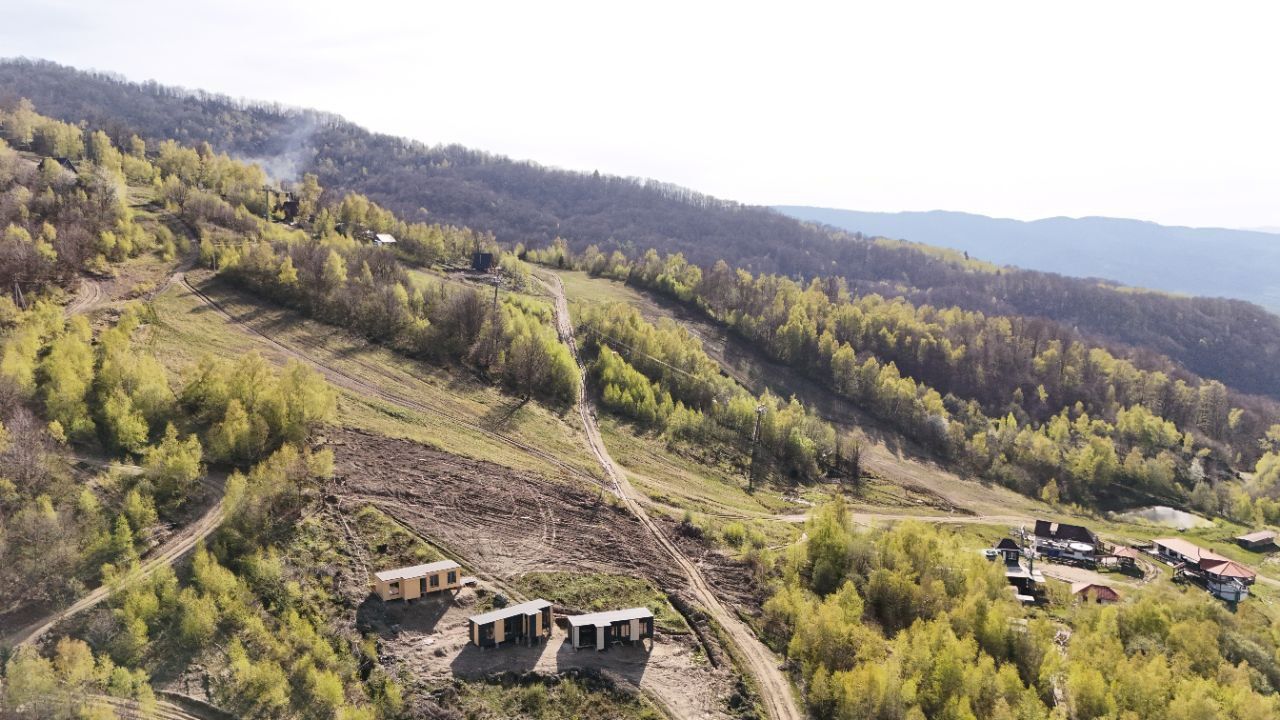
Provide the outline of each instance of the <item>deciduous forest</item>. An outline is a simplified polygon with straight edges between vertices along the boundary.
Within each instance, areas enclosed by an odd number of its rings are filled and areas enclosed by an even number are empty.
[[[219,151],[262,160],[278,180],[301,181],[303,172],[315,172],[321,184],[337,193],[359,192],[409,220],[465,226],[494,235],[500,242],[541,248],[561,236],[579,253],[589,245],[635,255],[651,248],[663,254],[681,253],[692,262],[708,267],[719,259],[754,273],[778,274],[794,278],[843,276],[852,292],[903,298],[918,305],[955,306],[982,313],[1046,318],[1135,351],[1161,353],[1192,372],[1250,393],[1280,397],[1280,318],[1246,302],[1135,292],[1096,281],[993,266],[968,259],[953,251],[829,231],[797,222],[765,208],[730,203],[656,181],[554,169],[456,146],[434,146],[370,132],[333,115],[270,104],[248,104],[220,96],[79,71],[43,61],[11,60],[0,64],[0,98],[11,104],[21,97],[31,98],[48,115],[75,122],[86,120],[123,145],[135,131],[146,140],[176,139],[193,146],[206,141]]]

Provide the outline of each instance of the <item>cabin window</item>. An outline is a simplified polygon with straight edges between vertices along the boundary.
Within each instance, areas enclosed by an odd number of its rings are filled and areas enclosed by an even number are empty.
[[[447,583],[451,585],[457,583],[457,576],[456,571],[449,571],[447,575]]]
[[[394,581],[389,584],[388,588],[391,594],[398,594],[400,589],[399,581]]]
[[[630,638],[630,632],[631,628],[629,622],[627,622],[622,625],[621,630],[621,636]]]
[[[430,576],[430,587],[434,588],[438,587],[440,583],[440,579],[438,574]]]

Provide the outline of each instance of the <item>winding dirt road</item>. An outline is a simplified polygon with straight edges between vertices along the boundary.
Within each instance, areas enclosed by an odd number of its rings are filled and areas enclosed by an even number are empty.
[[[576,404],[592,451],[615,486],[615,490],[626,506],[650,532],[660,546],[666,551],[688,579],[692,590],[709,613],[731,638],[748,670],[755,680],[757,689],[771,717],[777,720],[802,720],[802,715],[798,709],[789,682],[781,671],[776,657],[737,616],[722,605],[703,576],[648,515],[622,470],[610,456],[597,427],[593,405],[581,385]],[[555,314],[559,333],[581,367],[564,288],[559,276],[552,274],[547,284],[555,299]]]
[[[86,278],[81,278],[76,293],[64,308],[64,316],[69,317],[88,312],[94,309],[103,302],[103,292],[100,284],[96,281]]]
[[[147,555],[140,564],[123,579],[119,586],[124,587],[147,577],[161,567],[171,565],[195,547],[197,543],[210,535],[221,523],[224,517],[223,494],[227,477],[225,473],[206,474],[200,482],[214,490],[219,499],[202,516]],[[13,648],[36,641],[63,620],[96,606],[110,596],[112,589],[101,585],[69,606],[0,637],[0,646]],[[76,296],[66,307],[64,312],[67,317],[88,312],[103,303],[103,293],[100,284],[83,278]],[[104,468],[112,464],[108,459],[76,455],[76,460]]]

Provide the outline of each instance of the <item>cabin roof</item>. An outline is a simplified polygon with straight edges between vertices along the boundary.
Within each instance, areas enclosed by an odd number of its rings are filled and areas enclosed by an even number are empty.
[[[1006,537],[1000,540],[994,548],[1002,550],[1008,549],[1021,551],[1020,546],[1010,538]]]
[[[1153,540],[1155,544],[1165,547],[1196,562],[1201,570],[1220,577],[1229,577],[1249,579],[1256,579],[1256,573],[1243,565],[1210,550],[1204,549],[1180,538],[1164,538]]]
[[[1246,579],[1252,579],[1256,578],[1256,573],[1248,568],[1234,561],[1228,560],[1215,560],[1205,561],[1201,560],[1201,568],[1207,573],[1222,577],[1228,577]]]
[[[565,617],[570,626],[584,626],[589,625],[602,626],[622,621],[629,621],[635,619],[651,618],[655,615],[648,607],[636,607],[632,608],[569,616]]]
[[[1276,535],[1275,531],[1261,530],[1235,537],[1236,541],[1242,541],[1248,543],[1259,543],[1267,541],[1274,541]]]
[[[1099,597],[1103,597],[1109,599],[1118,599],[1120,594],[1111,587],[1099,583],[1084,581],[1071,584],[1071,591],[1073,595],[1086,594],[1091,591],[1095,592]]]
[[[1062,540],[1078,541],[1092,544],[1096,542],[1096,537],[1093,532],[1083,526],[1054,522],[1046,520],[1036,520],[1034,531],[1036,536]]]
[[[1116,547],[1112,554],[1116,557],[1122,557],[1137,560],[1139,553],[1135,548],[1129,547]]]
[[[452,560],[444,560],[436,562],[382,571],[374,573],[374,577],[380,582],[409,579],[435,573],[444,570],[459,568],[459,564]]]
[[[535,613],[545,608],[551,607],[552,603],[543,599],[536,599],[527,602],[495,610],[475,616],[471,616],[468,620],[478,625],[484,625],[500,619]]]
[[[1158,538],[1153,540],[1154,544],[1164,547],[1185,557],[1198,561],[1205,559],[1218,559],[1225,560],[1227,559],[1209,550],[1204,549],[1186,540],[1179,538]]]
[[[393,235],[386,233],[377,233],[375,236],[375,242],[386,244],[393,244],[397,242],[395,237]]]

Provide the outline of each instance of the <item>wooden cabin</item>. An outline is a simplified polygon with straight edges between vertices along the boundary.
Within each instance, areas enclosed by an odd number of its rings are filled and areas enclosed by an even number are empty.
[[[426,564],[377,572],[373,576],[373,589],[383,601],[401,599],[406,601],[418,598],[431,593],[461,588],[460,565],[450,559]]]
[[[1034,531],[1035,537],[1064,542],[1078,542],[1096,546],[1099,542],[1098,537],[1090,530],[1083,526],[1074,525],[1043,520],[1036,520]]]
[[[1120,598],[1119,594],[1112,588],[1102,584],[1090,582],[1078,582],[1072,584],[1071,589],[1072,595],[1085,602],[1095,602],[1099,604],[1119,602]]]
[[[1264,530],[1246,534],[1234,538],[1238,545],[1248,550],[1257,551],[1273,549],[1275,545],[1276,532]]]
[[[551,603],[541,598],[527,602],[495,610],[469,618],[469,637],[471,642],[479,647],[496,647],[505,642],[521,643],[532,645],[550,636],[552,626]]]
[[[1108,567],[1123,570],[1131,569],[1137,567],[1138,552],[1135,548],[1122,546],[1115,546],[1110,553],[1098,556],[1098,564],[1104,567]]]
[[[654,627],[654,613],[645,606],[627,609],[593,613],[567,617],[570,644],[575,649],[594,646],[597,651],[604,650],[611,644],[624,641],[632,643],[653,637]]]
[[[1016,541],[1006,537],[1001,539],[994,548],[1002,558],[1006,565],[1015,565],[1019,563],[1022,555],[1022,550]]]
[[[373,244],[381,246],[396,244],[397,242],[396,238],[392,235],[388,233],[376,233],[373,237]]]

